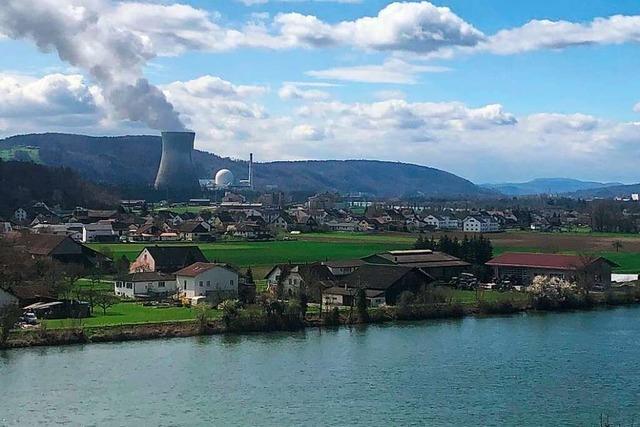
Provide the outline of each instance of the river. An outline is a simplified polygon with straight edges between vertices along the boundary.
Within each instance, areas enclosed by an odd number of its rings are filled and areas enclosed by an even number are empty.
[[[640,418],[640,308],[621,308],[613,310],[552,314],[525,314],[513,316],[394,324],[352,328],[244,336],[220,336],[0,351],[0,425],[135,425],[142,426],[199,425],[308,425],[312,426],[375,425],[428,425],[439,426],[516,425],[520,426],[599,425],[601,413],[624,426]]]

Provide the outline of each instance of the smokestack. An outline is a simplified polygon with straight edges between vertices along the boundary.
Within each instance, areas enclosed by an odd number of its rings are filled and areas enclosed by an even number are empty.
[[[199,184],[195,174],[192,159],[192,153],[194,145],[195,133],[191,132],[162,132],[162,155],[154,187],[158,190],[165,191],[173,197],[177,197],[191,195],[199,191]]]
[[[248,178],[249,182],[249,188],[252,189],[254,184],[253,181],[253,153],[250,153],[249,166],[249,174]]]

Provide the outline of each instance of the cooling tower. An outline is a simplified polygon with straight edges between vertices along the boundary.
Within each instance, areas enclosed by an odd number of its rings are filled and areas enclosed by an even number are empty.
[[[160,164],[155,182],[155,187],[157,190],[166,191],[168,196],[174,197],[178,197],[191,195],[199,191],[199,183],[194,172],[194,168],[192,160],[192,153],[194,145],[195,132],[162,132],[162,154]]]

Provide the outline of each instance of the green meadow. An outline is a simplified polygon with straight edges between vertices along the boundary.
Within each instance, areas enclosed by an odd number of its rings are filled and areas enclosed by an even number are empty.
[[[224,262],[244,268],[251,266],[256,278],[262,277],[274,264],[290,262],[295,263],[359,258],[375,253],[391,250],[410,249],[417,236],[406,233],[384,233],[376,234],[354,233],[317,233],[296,235],[292,240],[283,240],[264,242],[231,242],[197,243],[210,261]],[[492,240],[494,247],[494,255],[510,251],[528,252],[588,253],[604,256],[620,265],[616,272],[629,273],[640,272],[640,237],[625,236],[625,246],[618,253],[603,242],[606,237],[586,235],[577,242],[575,237],[566,239],[572,235],[509,232],[486,236]],[[91,244],[92,248],[118,258],[123,255],[132,261],[146,245],[142,243],[117,243],[113,244]]]

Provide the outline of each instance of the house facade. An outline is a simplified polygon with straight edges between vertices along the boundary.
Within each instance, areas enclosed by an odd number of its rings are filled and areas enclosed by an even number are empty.
[[[356,289],[352,288],[335,286],[327,289],[322,292],[323,306],[329,307],[346,306],[351,306],[355,304]],[[378,307],[385,304],[385,296],[384,291],[371,289],[365,289],[365,295],[368,307]]]
[[[335,281],[335,277],[327,266],[320,263],[312,263],[310,264],[281,264],[274,266],[270,272],[265,277],[268,287],[272,292],[276,292],[278,286],[281,285],[283,294],[285,298],[299,296],[301,289],[306,289],[310,300],[320,301],[321,293],[321,288],[330,287],[324,284],[330,284]]]
[[[131,264],[129,272],[131,273],[149,271],[157,271],[167,273],[173,273],[196,262],[207,262],[207,259],[197,246],[187,246],[183,245],[177,246],[155,246],[146,246]]]
[[[119,280],[114,281],[114,291],[117,296],[128,298],[145,297],[156,297],[172,295],[176,292],[176,281],[175,276],[158,272],[141,272],[137,273],[131,273]]]
[[[238,298],[239,280],[239,275],[236,270],[225,264],[197,262],[182,269],[176,272],[176,279],[178,290],[178,294],[183,298],[190,299],[196,297],[205,297],[207,301],[213,304],[217,304],[226,299],[234,299]]]
[[[490,216],[478,215],[471,215],[466,217],[463,221],[463,231],[467,232],[478,233],[489,233],[496,232],[500,231],[500,223],[494,218]]]

